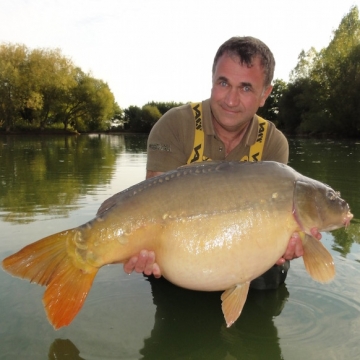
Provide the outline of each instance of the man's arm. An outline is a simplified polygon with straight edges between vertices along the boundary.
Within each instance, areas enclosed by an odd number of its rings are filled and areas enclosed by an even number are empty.
[[[146,179],[147,179],[163,174],[163,172],[159,172],[150,170],[147,170],[146,175]]]

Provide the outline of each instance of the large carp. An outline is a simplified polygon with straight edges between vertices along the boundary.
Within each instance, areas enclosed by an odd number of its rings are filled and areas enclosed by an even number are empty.
[[[55,329],[69,324],[80,310],[98,271],[103,265],[124,262],[144,248],[154,251],[163,276],[170,281],[184,288],[206,291],[225,290],[222,296],[222,309],[228,327],[239,317],[247,296],[250,281],[268,270],[285,252],[291,235],[297,231],[302,234],[304,253],[303,259],[307,270],[314,279],[321,282],[331,281],[335,274],[333,259],[321,243],[310,235],[310,229],[316,227],[320,231],[328,231],[348,225],[352,217],[347,203],[329,186],[300,174],[288,166],[274,162],[243,163],[235,162],[206,162],[196,165],[186,166],[142,182],[111,197],[102,204],[95,218],[84,225],[52,235],[29,245],[2,261],[3,268],[13,275],[47,286],[43,299],[48,318]]]

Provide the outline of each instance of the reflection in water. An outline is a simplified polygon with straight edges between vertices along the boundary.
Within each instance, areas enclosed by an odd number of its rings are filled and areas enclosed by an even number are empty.
[[[360,244],[360,219],[353,219],[349,227],[347,228],[342,228],[332,232],[334,239],[332,249],[339,253],[344,257],[351,253],[352,244],[355,243]]]
[[[340,192],[342,197],[349,203],[351,211],[354,215],[351,225],[346,229],[342,228],[332,232],[334,239],[333,249],[345,257],[349,254],[352,243],[360,243],[360,229],[359,225],[360,215],[360,198],[359,194],[360,184],[360,143],[351,141],[341,140],[336,141],[332,140],[294,139],[289,141],[290,149],[290,158],[289,165],[304,175],[308,176],[328,184],[335,190]]]
[[[145,137],[128,137],[126,143],[123,135],[119,136],[90,135],[86,136],[28,136],[23,139],[16,136],[0,136],[0,178],[1,182],[0,191],[0,217],[6,222],[26,223],[34,221],[36,214],[44,214],[56,217],[68,216],[69,212],[78,208],[76,204],[81,196],[85,195],[98,186],[109,183],[113,176],[116,169],[116,160],[118,155],[123,152],[139,152],[140,145],[144,146]]]
[[[360,338],[360,296],[359,292],[360,286],[360,268],[356,262],[335,258],[337,273],[334,281],[329,284],[319,284],[304,276],[305,271],[301,259],[293,261],[292,270],[288,284],[291,294],[282,315],[275,319],[275,323],[279,331],[281,348],[285,359],[299,360],[308,359],[357,359],[359,355],[358,339]],[[299,353],[294,349],[302,349]]]
[[[176,286],[164,279],[155,279],[149,276],[148,280],[152,287],[153,301],[156,306],[155,321],[150,337],[145,339],[143,348],[139,350],[141,355],[140,359],[148,360],[189,359],[282,359],[278,333],[273,319],[281,314],[289,295],[286,287],[283,283],[277,290],[269,290],[261,291],[250,289],[247,301],[240,317],[232,327],[227,329],[221,309],[220,292],[202,292],[187,290]],[[57,339],[50,345],[48,359],[70,359],[79,360],[83,359],[80,355],[81,351],[68,339]]]
[[[280,359],[281,355],[276,328],[272,319],[280,314],[289,295],[285,285],[281,285],[277,290],[258,291],[251,289],[241,316],[232,327],[227,329],[221,309],[220,292],[200,292],[183,289],[174,285],[162,278],[156,279],[148,277],[152,287],[153,301],[156,306],[155,323],[150,337],[144,341],[144,347],[139,351],[143,355],[142,359],[183,359],[187,358],[202,359],[224,359],[231,355],[236,359],[240,359],[239,354],[243,354],[242,359]]]
[[[358,195],[358,190],[360,186],[360,143],[345,140],[343,141],[323,140],[319,141],[308,139],[294,139],[289,141],[290,149],[290,158],[289,165],[293,167],[302,174],[313,178],[328,184],[334,189],[341,192],[342,197],[349,203],[355,218],[360,219],[360,198]]]
[[[135,281],[130,277],[123,277],[126,286],[119,286],[119,275],[109,276],[109,271],[100,276],[92,293],[99,303],[90,304],[74,324],[57,332],[53,331],[45,319],[37,287],[30,287],[30,291],[19,281],[0,271],[0,307],[8,310],[0,312],[0,359],[27,358],[45,358],[48,353],[49,359],[184,359],[324,359],[353,359],[358,357],[358,340],[360,336],[360,245],[360,143],[335,141],[296,140],[290,141],[290,165],[303,174],[327,183],[341,192],[343,198],[348,201],[355,216],[349,228],[323,235],[323,241],[334,256],[337,272],[335,280],[329,285],[316,284],[307,276],[301,260],[293,262],[285,285],[276,290],[262,291],[251,290],[241,316],[232,327],[226,328],[221,310],[220,293],[204,293],[181,289],[163,280],[150,280],[156,312],[151,301],[147,281]],[[98,200],[104,195],[103,186],[112,182],[105,193],[110,194],[123,189],[124,184],[133,185],[134,179],[142,179],[145,166],[146,136],[105,136],[51,137],[6,137],[0,135],[0,225],[2,233],[0,245],[3,257],[29,241],[29,230],[35,235],[43,227],[53,227],[51,217],[82,216],[100,204],[88,204],[86,195],[95,193]],[[63,219],[59,219],[58,227],[65,228]],[[123,304],[127,304],[126,314],[121,313]]]
[[[55,339],[53,343],[51,345],[49,350],[48,359],[51,360],[83,360],[85,359],[79,356],[80,352],[76,347],[70,340],[66,339]]]

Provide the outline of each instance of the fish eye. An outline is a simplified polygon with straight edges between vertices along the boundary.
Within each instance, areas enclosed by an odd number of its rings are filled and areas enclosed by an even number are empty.
[[[332,201],[340,197],[340,192],[331,190],[329,190],[327,194],[328,199]]]

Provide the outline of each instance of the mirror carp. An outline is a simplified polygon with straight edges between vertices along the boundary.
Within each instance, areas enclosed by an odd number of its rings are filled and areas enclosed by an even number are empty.
[[[227,326],[231,326],[240,315],[247,297],[250,281],[267,271],[284,254],[291,236],[295,232],[300,232],[303,243],[304,253],[303,259],[306,269],[314,280],[325,283],[332,280],[335,275],[334,263],[331,255],[320,242],[311,236],[310,229],[315,227],[320,231],[329,231],[348,225],[353,216],[346,201],[340,198],[340,194],[325,184],[302,175],[286,165],[275,162],[246,163],[242,162],[204,162],[179,168],[139,183],[109,198],[101,205],[95,218],[84,225],[49,236],[29,245],[3,260],[2,265],[9,274],[46,286],[43,302],[50,323],[57,329],[70,323],[81,309],[98,271],[104,265],[124,262],[144,249],[154,251],[163,276],[174,284],[185,288],[202,291],[224,291],[221,297],[223,311]]]

